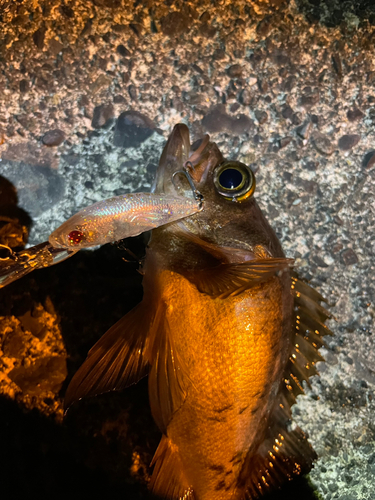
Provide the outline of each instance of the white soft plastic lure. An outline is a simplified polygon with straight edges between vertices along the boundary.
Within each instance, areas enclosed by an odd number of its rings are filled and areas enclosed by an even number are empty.
[[[9,248],[1,245],[9,254],[4,258],[0,258],[3,264],[0,270],[0,289],[36,269],[47,267],[60,262],[70,257],[81,249],[117,241],[128,237],[135,236],[147,231],[194,214],[202,209],[202,201],[196,195],[196,199],[180,196],[167,196],[162,194],[148,193],[130,193],[98,202],[82,210],[73,216],[56,229],[50,236],[48,241],[16,253]],[[188,179],[188,173],[184,172]]]

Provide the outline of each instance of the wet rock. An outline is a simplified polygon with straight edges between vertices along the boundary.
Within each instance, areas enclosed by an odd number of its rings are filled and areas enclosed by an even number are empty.
[[[229,67],[227,71],[228,75],[232,78],[238,78],[242,76],[243,70],[242,66],[239,64],[234,64]]]
[[[102,74],[98,76],[98,77],[92,84],[90,88],[91,88],[92,93],[95,94],[99,92],[102,89],[109,86],[112,82],[111,78],[103,74]]]
[[[300,126],[296,129],[296,132],[298,136],[305,140],[306,140],[309,138],[312,127],[312,123],[310,119],[308,119]]]
[[[122,104],[126,103],[126,99],[120,94],[113,96],[113,102],[116,104]]]
[[[96,129],[104,127],[114,116],[114,108],[112,104],[104,104],[95,107],[94,109],[92,121],[91,126]]]
[[[22,162],[16,161],[3,160],[1,163],[2,167],[1,175],[13,184],[17,190],[19,203],[19,206],[24,209],[34,218],[39,216],[52,207],[63,198],[65,191],[65,181],[56,171],[47,166],[33,165]]]
[[[294,87],[296,83],[296,78],[292,75],[283,80],[280,87],[282,91],[287,92],[291,92],[291,91]]]
[[[225,59],[226,54],[224,50],[220,49],[216,49],[213,54],[213,56],[212,56],[214,60],[221,60]]]
[[[315,132],[312,137],[312,141],[315,148],[319,153],[330,156],[334,151],[334,146],[328,136],[318,132]]]
[[[272,28],[272,20],[270,16],[265,16],[259,23],[256,30],[258,35],[262,37],[264,37],[268,35]]]
[[[67,375],[66,359],[62,356],[48,356],[37,359],[35,363],[27,367],[21,366],[15,368],[9,372],[8,376],[22,391],[24,393],[31,395],[39,396],[48,391],[58,392]]]
[[[279,141],[279,148],[281,149],[287,146],[292,140],[293,139],[292,136],[288,136],[281,138]]]
[[[283,118],[287,119],[291,119],[293,115],[293,110],[289,105],[285,105],[282,110],[281,113],[283,117]]]
[[[351,110],[348,110],[347,115],[348,120],[352,122],[358,121],[363,119],[365,115],[364,114],[362,111],[357,108],[355,108]]]
[[[297,112],[293,114],[291,120],[294,125],[298,125],[301,124],[302,120],[302,114],[299,112]]]
[[[231,125],[229,131],[228,129],[228,133],[232,133],[235,135],[241,135],[245,133],[247,133],[254,129],[254,122],[247,115],[241,114],[236,117],[232,119]]]
[[[332,56],[332,64],[335,71],[337,75],[341,78],[342,76],[342,64],[340,55],[338,53],[334,53]]]
[[[130,51],[123,45],[121,44],[117,46],[116,51],[118,54],[124,57],[129,57],[131,55]]]
[[[19,84],[20,91],[21,93],[25,93],[29,91],[30,87],[30,81],[26,79],[22,79]]]
[[[209,110],[202,120],[202,127],[210,133],[224,132],[230,127],[231,123],[231,117],[225,113],[225,105],[219,104]]]
[[[36,46],[39,50],[42,50],[44,46],[45,37],[46,29],[44,26],[41,26],[33,35],[33,40]]]
[[[364,156],[363,163],[363,167],[367,169],[371,169],[375,164],[375,151],[370,151]]]
[[[27,339],[25,333],[20,329],[22,328],[17,328],[16,330],[9,333],[6,336],[2,346],[2,350],[5,356],[16,359],[20,360],[24,357],[27,347]]]
[[[169,13],[160,20],[160,24],[161,30],[163,34],[172,37],[176,37],[188,32],[190,29],[191,24],[190,20],[188,16],[182,12],[175,11]]]
[[[131,110],[120,114],[116,122],[114,134],[114,146],[127,148],[132,147],[136,147],[143,142],[155,132],[155,126],[152,120],[145,115],[137,111]]]
[[[230,107],[230,111],[231,113],[235,113],[240,108],[240,104],[236,102],[237,103],[233,103]]]
[[[136,86],[132,84],[128,88],[129,95],[132,100],[135,101],[138,99],[138,95],[137,88]]]
[[[254,127],[254,122],[246,115],[240,114],[233,118],[226,113],[224,105],[220,104],[210,109],[209,111],[202,120],[202,125],[209,133],[222,132],[226,132],[235,135],[241,135],[252,130]]]
[[[301,106],[302,106],[307,110],[311,109],[312,107],[316,105],[319,101],[320,96],[318,91],[316,90],[310,90],[312,91],[308,91],[301,96],[301,101],[300,99]]]
[[[250,105],[252,101],[252,95],[249,90],[245,88],[242,91],[239,98],[240,103],[244,105]]]
[[[260,124],[262,124],[266,123],[268,119],[268,113],[262,110],[255,110],[254,115],[255,113],[255,117]]]
[[[341,257],[344,262],[345,265],[347,266],[356,264],[358,262],[358,258],[355,252],[351,249],[346,249],[341,253]]]
[[[360,135],[356,134],[348,134],[343,136],[339,139],[338,144],[339,148],[344,151],[347,151],[351,149],[358,144],[361,138]]]
[[[54,130],[49,131],[42,137],[42,141],[45,146],[52,147],[61,145],[64,142],[65,138],[65,134],[62,130],[58,129],[54,129]]]

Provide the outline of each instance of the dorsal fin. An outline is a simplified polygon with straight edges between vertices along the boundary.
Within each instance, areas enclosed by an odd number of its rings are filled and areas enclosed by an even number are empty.
[[[184,474],[183,468],[177,447],[171,443],[167,436],[163,435],[151,463],[154,468],[149,486],[152,492],[162,498],[174,500],[194,500],[194,496],[193,491]]]
[[[290,357],[285,370],[282,383],[270,418],[266,436],[255,454],[251,453],[246,461],[239,480],[240,484],[245,484],[248,498],[254,499],[282,485],[286,478],[290,479],[294,476],[306,473],[310,470],[317,456],[302,430],[297,426],[291,426],[291,407],[295,402],[297,395],[303,393],[303,381],[309,382],[309,377],[317,373],[315,366],[315,362],[323,360],[317,349],[323,345],[323,341],[321,337],[332,333],[322,322],[331,315],[318,302],[324,300],[322,296],[308,285],[300,281],[295,273],[292,273],[292,290],[295,308],[294,315],[294,342]]]

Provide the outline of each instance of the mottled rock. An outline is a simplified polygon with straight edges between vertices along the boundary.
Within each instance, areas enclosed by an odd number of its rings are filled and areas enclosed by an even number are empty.
[[[33,35],[33,40],[36,46],[39,50],[43,49],[44,45],[44,44],[46,29],[44,26],[41,26]]]
[[[334,146],[328,136],[318,132],[314,132],[312,139],[313,144],[316,150],[320,153],[328,156],[332,154],[334,150]]]
[[[334,53],[332,56],[332,64],[335,71],[340,78],[342,77],[342,64],[340,55],[338,53]]]
[[[135,85],[131,84],[128,88],[128,92],[131,99],[131,100],[136,101],[138,98],[138,94],[137,87]]]
[[[298,136],[305,140],[309,138],[312,127],[312,123],[310,119],[308,119],[300,126],[296,129],[296,132]]]
[[[244,133],[248,132],[254,128],[254,122],[246,115],[240,114],[233,118],[226,113],[224,105],[220,104],[210,109],[209,111],[202,120],[202,125],[209,133],[222,132],[226,132],[233,135],[241,135]]]
[[[94,94],[98,93],[101,89],[107,87],[112,83],[112,79],[106,75],[102,74],[98,76],[98,77],[92,84],[90,88],[91,88],[92,93]]]
[[[299,112],[297,112],[293,114],[291,120],[294,125],[298,125],[301,124],[302,120],[302,114]]]
[[[358,258],[356,254],[351,248],[345,250],[341,253],[341,257],[343,260],[345,265],[347,266],[355,264],[358,262]]]
[[[254,129],[254,122],[248,116],[243,114],[239,114],[234,118],[232,120],[230,128],[227,132],[232,133],[235,135],[241,135],[245,133],[249,132]]]
[[[120,94],[113,96],[113,102],[116,104],[122,104],[126,103],[126,100],[124,96]]]
[[[352,122],[358,121],[363,119],[365,115],[364,114],[362,111],[357,108],[353,108],[355,109],[348,110],[347,115],[348,120]]]
[[[262,124],[266,123],[268,119],[268,113],[262,110],[255,110],[254,115],[255,113],[255,117],[260,124]]]
[[[287,136],[282,138],[279,140],[279,148],[281,149],[287,146],[293,139],[293,137],[291,136]]]
[[[124,57],[129,57],[131,55],[130,51],[123,45],[121,44],[117,46],[116,51],[118,54]]]
[[[319,101],[320,96],[318,91],[316,90],[312,90],[305,92],[301,97],[300,104],[307,110],[311,109],[312,107],[316,105]]]
[[[264,37],[268,35],[272,28],[272,20],[271,16],[265,16],[259,23],[256,30],[258,35],[262,37]]]
[[[375,164],[375,151],[370,151],[364,156],[363,163],[363,167],[367,169],[371,169]]]
[[[42,141],[45,146],[52,147],[61,145],[64,142],[65,138],[65,134],[62,130],[58,129],[54,129],[54,130],[49,131],[42,137]]]
[[[247,89],[246,88],[242,90],[242,91],[239,98],[240,103],[244,105],[250,105],[252,100],[252,96],[251,92]]]
[[[360,135],[356,134],[346,134],[339,139],[338,144],[339,148],[344,151],[347,151],[351,149],[356,146],[359,142],[361,138]]]
[[[287,119],[291,119],[293,115],[293,110],[289,105],[285,105],[282,110],[281,113],[283,117],[283,118]]]
[[[145,115],[137,111],[131,110],[120,114],[116,122],[114,134],[114,146],[127,148],[132,147],[136,147],[143,142],[155,132],[155,126],[152,120]]]
[[[219,104],[209,110],[202,120],[202,127],[210,133],[223,132],[230,128],[232,118],[226,114],[225,109],[225,105]]]
[[[229,67],[227,71],[228,75],[232,78],[238,78],[242,76],[243,71],[243,67],[239,64],[234,64]]]
[[[176,37],[188,32],[190,30],[191,24],[190,20],[188,16],[182,12],[174,11],[161,18],[160,23],[161,30],[163,34],[172,37]]]
[[[114,108],[112,104],[104,104],[102,105],[96,106],[94,109],[92,121],[91,126],[94,128],[101,128],[105,126],[114,116]]]
[[[30,80],[24,79],[22,79],[19,84],[20,92],[23,93],[27,93],[30,88]]]
[[[65,190],[65,183],[64,179],[48,166],[33,165],[17,161],[2,160],[1,165],[2,175],[16,187],[18,195],[19,206],[24,209],[34,218],[39,216],[52,207],[63,198]]]
[[[60,389],[67,375],[66,359],[62,356],[48,356],[46,357],[38,358],[35,363],[27,367],[21,366],[15,368],[9,372],[8,376],[22,391],[24,393],[37,396],[49,391],[57,393]]]

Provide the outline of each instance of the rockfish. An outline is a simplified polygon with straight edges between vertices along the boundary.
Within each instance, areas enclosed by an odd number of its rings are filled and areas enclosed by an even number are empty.
[[[300,428],[290,426],[291,406],[302,389],[302,382],[316,373],[315,362],[322,359],[317,350],[323,345],[322,336],[330,332],[323,323],[330,315],[320,304],[322,296],[299,280],[292,270],[293,261],[286,258],[276,236],[254,199],[255,179],[250,167],[237,161],[225,160],[218,148],[207,136],[191,146],[187,127],[181,123],[174,128],[162,154],[152,192],[167,197],[200,198],[202,206],[191,215],[153,229],[143,266],[143,301],[119,321],[96,343],[68,387],[65,403],[67,407],[81,398],[127,387],[148,374],[149,396],[153,418],[162,432],[162,438],[152,462],[154,468],[150,484],[152,491],[163,499],[234,500],[258,497],[295,476],[310,470],[316,455]]]

